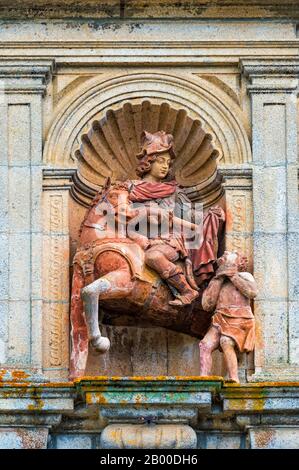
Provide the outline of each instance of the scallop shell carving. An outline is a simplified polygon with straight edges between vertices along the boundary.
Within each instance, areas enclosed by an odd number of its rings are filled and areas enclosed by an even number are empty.
[[[196,199],[206,202],[206,195],[210,194],[209,199],[214,201],[220,195],[220,185],[217,176],[217,157],[219,153],[214,146],[211,134],[205,131],[200,121],[191,118],[184,109],[173,109],[168,103],[164,102],[159,105],[146,100],[139,104],[125,103],[122,107],[115,110],[110,109],[102,119],[93,121],[88,132],[81,136],[81,147],[74,152],[78,163],[78,170],[73,191],[74,197],[81,203],[86,204],[88,200],[109,176],[112,180],[137,179],[135,170],[137,162],[136,155],[140,150],[140,139],[143,129],[153,133],[161,129],[174,135],[174,149],[176,153],[176,158],[174,166],[176,178],[179,184],[189,188],[190,194],[198,193]]]

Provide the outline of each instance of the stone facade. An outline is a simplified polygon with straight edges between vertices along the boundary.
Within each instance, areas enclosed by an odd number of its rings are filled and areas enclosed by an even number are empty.
[[[2,2],[0,9],[1,24],[0,93],[2,154],[0,160],[0,448],[124,448],[149,446],[155,448],[282,448],[298,446],[299,392],[299,285],[298,148],[299,10],[297,1],[275,2],[262,0],[253,6],[248,1],[218,2],[197,1],[170,2],[108,1],[60,2],[59,11],[42,0],[34,2],[23,2]],[[214,378],[199,379],[198,341],[185,335],[155,328],[104,326],[111,342],[111,352],[100,358],[90,353],[88,365],[89,378],[73,383],[68,381],[69,353],[69,311],[71,266],[78,239],[78,229],[86,207],[103,175],[101,165],[92,159],[77,160],[81,137],[89,130],[94,119],[109,116],[106,139],[112,131],[121,137],[122,130],[139,135],[145,122],[156,119],[170,133],[184,111],[191,122],[199,121],[217,153],[212,166],[201,168],[189,189],[190,196],[197,190],[203,194],[203,203],[210,205],[217,201],[227,208],[225,243],[228,250],[238,249],[246,253],[260,289],[253,308],[258,328],[255,353],[240,358],[241,386],[223,382],[224,368],[221,353],[215,352]],[[126,105],[134,107],[135,123],[113,118]],[[192,142],[192,132],[181,160],[180,174],[183,179]],[[222,178],[213,188],[204,182],[212,177],[215,167]]]

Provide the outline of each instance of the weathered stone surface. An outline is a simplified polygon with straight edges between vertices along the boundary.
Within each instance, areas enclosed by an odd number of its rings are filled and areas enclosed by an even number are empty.
[[[0,393],[0,409],[6,413],[15,413],[22,412],[30,414],[30,413],[37,412],[42,416],[44,412],[51,413],[55,413],[71,411],[74,408],[73,393],[72,387],[67,384],[54,384],[53,386],[45,384],[20,383],[24,380],[25,373],[21,371],[12,371],[15,382],[1,382]],[[5,376],[3,372],[1,376]]]
[[[92,447],[92,440],[90,436],[82,434],[70,434],[68,435],[56,435],[55,437],[56,443],[55,448],[60,449],[91,449]]]
[[[225,385],[221,393],[221,397],[223,400],[223,411],[233,411],[239,414],[250,411],[256,412],[256,414],[270,412],[282,412],[284,409],[286,413],[290,411],[294,412],[298,410],[299,408],[298,383],[278,383],[269,382],[264,384],[244,384],[240,386],[228,385],[230,384]]]
[[[137,424],[148,421],[155,423],[170,423],[177,422],[194,424],[196,420],[195,413],[202,413],[211,411],[212,398],[216,390],[218,390],[222,383],[220,377],[209,377],[205,378],[195,377],[130,377],[126,378],[114,377],[100,377],[76,380],[77,387],[84,396],[88,404],[100,407],[100,415],[111,422],[131,422]]]
[[[280,427],[276,426],[269,426],[267,427],[253,428],[249,428],[250,447],[254,449],[299,449],[299,426],[293,426],[292,427],[284,426]]]
[[[101,434],[100,443],[101,448],[106,449],[134,449],[138,448],[147,449],[192,449],[196,448],[197,442],[197,437],[195,432],[191,427],[184,425],[151,425],[147,424],[139,425],[118,425],[114,424],[106,427]]]
[[[299,301],[299,278],[298,274],[299,256],[299,232],[294,233],[289,233],[288,236],[289,247],[288,254],[288,261],[289,283],[289,301]]]
[[[239,449],[241,446],[241,438],[240,434],[223,433],[219,433],[215,432],[216,433],[207,433],[206,438],[206,444],[205,448],[210,449]]]
[[[48,429],[46,428],[36,427],[31,429],[23,427],[16,428],[5,427],[7,428],[0,428],[0,449],[42,449],[47,447]]]
[[[256,358],[256,366],[262,367],[264,366],[279,365],[286,364],[288,360],[288,345],[285,339],[287,335],[288,322],[287,318],[288,312],[286,303],[283,301],[262,301],[258,300],[255,304],[255,316],[257,324],[256,333],[256,342],[257,340],[256,348],[258,356]],[[264,357],[263,352],[267,347],[267,355]]]
[[[174,17],[189,20],[193,18],[236,18],[246,19],[265,18],[296,18],[299,14],[296,0],[288,0],[287,6],[284,2],[272,3],[267,0],[261,0],[252,4],[248,7],[248,0],[234,0],[230,2],[224,2],[220,0],[215,0],[212,4],[207,0],[183,0],[175,3],[171,0],[152,0],[146,3],[139,0],[104,0],[99,3],[95,0],[79,0],[75,3],[71,0],[66,0],[58,3],[54,1],[50,4],[43,0],[34,1],[30,0],[17,0],[12,7],[9,1],[3,1],[1,5],[1,15],[12,19],[19,18],[57,18],[57,11],[59,7],[59,18],[103,18],[107,19],[114,18],[128,19],[151,18],[165,18]]]
[[[299,367],[299,324],[298,320],[299,312],[299,300],[293,301],[288,303],[289,311],[289,337],[290,353],[289,351],[290,357],[290,363],[295,366]]]

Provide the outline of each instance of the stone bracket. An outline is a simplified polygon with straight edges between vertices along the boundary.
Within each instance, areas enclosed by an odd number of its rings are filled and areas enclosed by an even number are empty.
[[[85,398],[87,405],[98,405],[100,414],[110,422],[146,422],[173,423],[173,420],[182,423],[196,422],[197,413],[207,413],[211,412],[213,401],[216,393],[220,390],[222,383],[222,378],[218,377],[202,378],[153,377],[151,378],[99,378],[98,380],[85,378],[76,382],[77,388]]]

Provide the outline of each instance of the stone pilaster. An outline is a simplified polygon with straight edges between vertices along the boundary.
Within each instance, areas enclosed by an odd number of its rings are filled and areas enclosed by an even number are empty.
[[[225,249],[229,251],[236,251],[245,255],[248,259],[248,268],[251,273],[253,269],[253,239],[252,235],[253,229],[252,184],[252,170],[249,166],[240,165],[233,167],[228,166],[218,169],[223,176],[223,187],[225,191],[226,207]],[[246,382],[253,373],[253,353],[247,354],[245,353],[239,356],[239,377],[241,382]]]
[[[257,324],[257,341],[255,353],[255,371],[254,380],[291,380],[299,376],[299,317],[298,252],[299,248],[297,166],[298,151],[297,144],[297,103],[299,64],[298,59],[265,59],[245,59],[241,63],[243,72],[248,79],[248,91],[251,97],[252,113],[253,192],[254,234],[254,272],[260,292],[255,302],[255,313]]]
[[[50,379],[68,379],[69,361],[69,315],[70,283],[69,274],[70,258],[69,247],[70,243],[69,236],[69,191],[71,187],[71,181],[74,170],[68,169],[44,169],[43,181],[43,279],[43,373]]]
[[[237,251],[242,253],[248,257],[251,271],[252,267],[252,242],[253,220],[252,197],[252,172],[249,166],[244,167],[240,165],[239,167],[232,167],[221,168],[220,173],[224,176],[223,185],[225,191],[226,205],[226,217],[227,215],[225,234],[225,249],[231,251]]]
[[[41,291],[42,283],[41,263],[42,251],[42,228],[41,205],[42,183],[42,102],[47,82],[53,67],[53,62],[48,60],[24,60],[4,59],[0,64],[0,96],[1,118],[0,131],[2,147],[2,153],[0,161],[0,218],[1,222],[0,237],[1,266],[0,309],[0,366],[4,379],[14,378],[17,369],[23,370],[22,378],[41,372],[42,356],[42,295]]]

